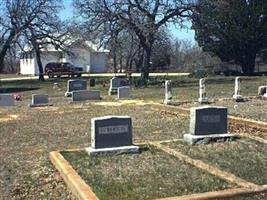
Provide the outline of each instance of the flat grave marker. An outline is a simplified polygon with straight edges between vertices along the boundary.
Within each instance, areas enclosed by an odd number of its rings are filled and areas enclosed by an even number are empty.
[[[0,94],[0,106],[15,106],[15,103],[14,98],[12,94]]]
[[[52,106],[52,104],[49,104],[49,102],[48,95],[46,94],[33,94],[32,97],[32,101],[30,105],[30,107],[46,106]]]
[[[73,91],[72,94],[72,102],[82,101],[91,100],[99,100],[101,99],[100,95],[100,91],[94,90],[82,90],[80,91]]]
[[[126,86],[127,87],[118,87],[118,94],[117,98],[120,99],[128,99],[130,96],[130,87]]]

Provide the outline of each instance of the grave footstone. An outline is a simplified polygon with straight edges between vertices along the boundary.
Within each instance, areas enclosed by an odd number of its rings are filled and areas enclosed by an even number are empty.
[[[91,100],[99,100],[101,99],[100,95],[100,91],[94,90],[89,90],[91,91],[86,90],[83,90],[79,91],[73,91],[72,94],[72,102],[82,101]]]
[[[33,94],[32,97],[32,101],[30,105],[30,107],[46,106],[52,106],[52,104],[49,104],[48,95],[46,94]]]
[[[226,107],[204,106],[202,107],[192,107],[190,110],[190,119],[189,134],[185,134],[184,137],[185,142],[189,143],[190,144],[197,144],[202,143],[199,141],[208,140],[213,141],[225,139],[226,140],[230,138],[235,138],[236,136],[232,134],[227,133],[227,109]]]
[[[235,85],[233,99],[237,102],[239,102],[244,101],[244,100],[241,94],[240,79],[240,77],[236,77],[235,80]]]
[[[208,103],[208,100],[206,92],[206,80],[204,79],[200,79],[199,82],[199,97],[198,102],[202,104],[203,103]]]
[[[120,99],[128,99],[130,96],[130,87],[118,87],[118,94],[117,98]]]
[[[91,147],[87,148],[87,152],[91,155],[113,153],[139,153],[139,147],[132,144],[132,122],[130,116],[104,116],[106,117],[91,118]]]
[[[266,91],[267,86],[259,86],[258,89],[258,94],[259,96],[263,96],[267,91],[267,89]]]
[[[15,106],[15,103],[14,98],[12,94],[0,94],[0,106]]]
[[[87,90],[87,82],[83,80],[68,80],[67,86],[67,90],[65,94],[66,97],[71,97],[73,91]]]
[[[118,89],[120,87],[129,85],[127,83],[127,79],[124,77],[113,77],[110,81],[109,95],[117,95]]]
[[[170,103],[172,100],[172,89],[171,80],[166,80],[165,83],[165,95],[164,104],[166,104],[166,105]]]

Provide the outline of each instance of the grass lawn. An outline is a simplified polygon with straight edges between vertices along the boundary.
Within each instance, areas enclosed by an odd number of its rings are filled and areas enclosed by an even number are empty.
[[[0,144],[1,148],[0,163],[0,199],[73,199],[73,197],[66,188],[64,183],[48,159],[48,152],[55,150],[62,150],[72,148],[81,148],[90,146],[90,118],[108,115],[127,115],[132,116],[134,141],[138,142],[155,141],[182,138],[183,134],[189,131],[189,116],[174,116],[162,114],[154,111],[151,102],[162,102],[164,97],[164,88],[160,86],[152,86],[145,88],[133,88],[131,92],[132,96],[132,101],[117,101],[112,97],[108,96],[108,78],[96,79],[97,85],[93,88],[101,91],[102,101],[98,102],[88,102],[69,104],[70,99],[64,97],[67,79],[57,79],[40,82],[37,80],[0,82],[0,93],[20,93],[22,96],[22,101],[16,102],[16,106],[7,108],[0,107],[0,133],[1,139]],[[176,100],[186,100],[191,101],[197,99],[198,91],[198,80],[181,77],[175,79],[177,84],[174,90],[174,96]],[[220,93],[215,87],[225,88],[224,91],[232,91],[234,81],[233,77],[229,77],[225,78],[225,84],[221,83],[224,79],[215,77],[208,81],[209,86],[209,91],[213,91],[216,94],[226,97],[228,93]],[[31,101],[31,95],[34,93],[48,93],[51,102],[55,106],[40,108],[29,108],[28,105]],[[248,78],[249,86],[247,93],[253,95],[257,93],[257,87],[264,84],[264,78]],[[60,89],[53,89],[54,82],[58,83]],[[249,109],[250,116],[255,115],[254,109]],[[166,162],[173,162],[166,158]],[[267,107],[262,107],[263,112]],[[212,148],[209,153],[212,154],[213,150]],[[144,152],[145,156],[150,152]]]
[[[151,199],[181,195],[225,189],[234,186],[218,178],[196,168],[192,167],[177,159],[161,151],[151,149],[140,154],[109,156],[103,156],[99,157],[93,156],[89,156],[85,151],[77,152],[62,152],[62,154],[71,164],[78,173],[92,188],[98,197],[102,200],[116,199],[117,200]]]
[[[267,145],[250,140],[246,139],[241,139],[234,142],[216,143],[205,145],[197,145],[193,146],[185,144],[182,142],[178,142],[166,144],[171,148],[176,149],[181,152],[195,159],[198,159],[217,167],[223,170],[234,174],[239,177],[251,182],[262,185],[267,183],[267,173],[266,175],[267,167],[267,150]]]

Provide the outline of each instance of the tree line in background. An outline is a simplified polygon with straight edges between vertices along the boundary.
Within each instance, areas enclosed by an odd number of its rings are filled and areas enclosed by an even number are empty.
[[[26,44],[31,46],[36,56],[39,69],[42,75],[43,68],[40,56],[42,48],[49,44],[64,49],[67,36],[89,40],[104,46],[110,50],[110,67],[112,71],[121,71],[142,72],[142,78],[148,79],[150,71],[189,71],[201,69],[205,67],[224,67],[224,63],[230,63],[240,66],[245,75],[252,75],[258,62],[266,62],[267,48],[267,4],[266,0],[151,0],[73,0],[73,5],[76,17],[70,22],[61,21],[58,12],[63,9],[61,0],[1,0],[0,5],[0,74],[3,70],[6,62],[6,70],[17,61],[13,58],[18,58],[18,52],[23,52]],[[179,28],[183,28],[190,21],[196,34],[195,39],[199,45],[173,38],[168,32],[168,25],[174,24]],[[41,74],[40,79],[44,80]]]

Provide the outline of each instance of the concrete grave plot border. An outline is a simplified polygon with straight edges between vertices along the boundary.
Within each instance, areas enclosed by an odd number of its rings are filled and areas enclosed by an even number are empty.
[[[211,165],[207,164],[202,161],[194,159],[168,147],[161,144],[168,143],[180,140],[181,139],[176,139],[172,140],[166,140],[157,142],[143,143],[136,144],[141,146],[150,145],[187,163],[191,165],[207,172],[230,183],[236,184],[240,188],[232,188],[224,190],[199,193],[194,194],[171,197],[156,199],[157,200],[205,200],[226,199],[234,197],[253,195],[260,193],[265,193],[267,190],[267,185],[258,185],[247,181],[234,175],[233,173],[226,172]],[[77,173],[67,160],[61,155],[59,151],[50,152],[49,156],[52,163],[59,172],[66,184],[72,192],[74,196],[81,200],[99,200],[99,199],[92,189]],[[65,150],[68,152],[77,152],[85,149],[72,149],[70,150]]]

